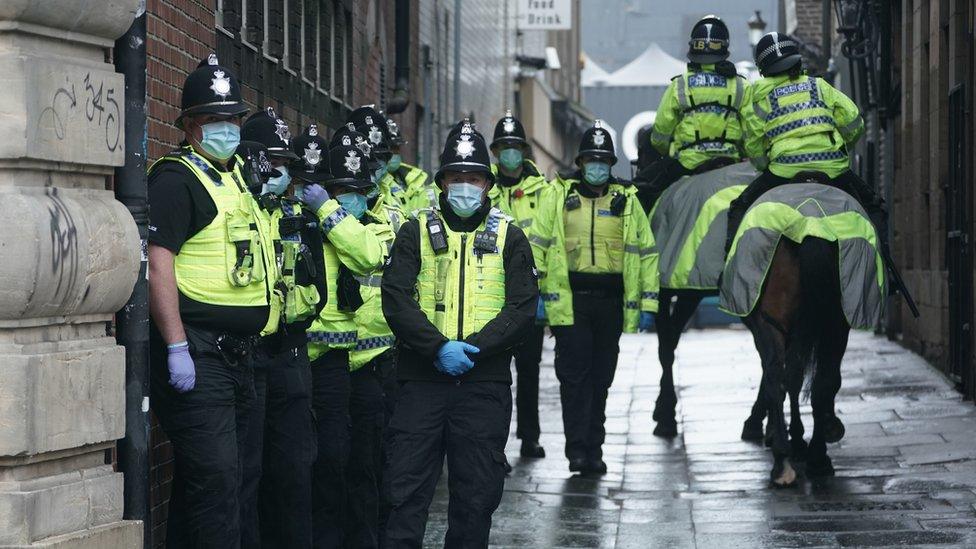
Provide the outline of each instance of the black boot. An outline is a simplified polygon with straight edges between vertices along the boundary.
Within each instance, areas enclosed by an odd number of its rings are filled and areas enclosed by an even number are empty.
[[[523,440],[521,446],[520,453],[521,457],[528,458],[544,458],[546,454],[544,448],[536,441],[529,441]]]

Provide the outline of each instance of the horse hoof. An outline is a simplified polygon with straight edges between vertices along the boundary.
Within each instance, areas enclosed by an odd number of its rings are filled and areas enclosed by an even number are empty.
[[[764,437],[762,422],[754,423],[749,420],[745,420],[743,427],[741,437],[742,440],[752,442],[762,442]]]
[[[653,431],[653,435],[664,438],[674,438],[678,433],[676,422],[659,422]]]
[[[774,488],[788,488],[793,486],[796,484],[797,476],[796,472],[791,465],[788,459],[784,459],[781,470],[777,475],[777,469],[775,466],[771,478],[771,483]]]
[[[825,456],[823,460],[811,461],[807,463],[806,472],[807,476],[812,478],[835,477],[835,470],[829,457]]]
[[[844,437],[846,430],[842,421],[836,415],[831,415],[823,420],[824,422],[823,430],[825,443],[835,443],[839,441]]]

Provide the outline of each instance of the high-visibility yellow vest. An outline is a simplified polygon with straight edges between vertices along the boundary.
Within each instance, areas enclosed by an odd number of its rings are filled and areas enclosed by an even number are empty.
[[[600,197],[594,198],[580,198],[578,207],[565,210],[564,216],[565,230],[565,244],[568,270],[572,272],[595,273],[623,273],[624,238],[622,217],[627,199],[626,195],[618,191],[611,191]],[[575,190],[570,193],[580,196]]]
[[[378,270],[368,275],[358,276],[363,304],[355,313],[355,322],[357,330],[356,345],[349,351],[350,371],[355,371],[393,346],[395,339],[391,330],[387,323],[382,310],[381,294],[382,270]],[[383,243],[388,253],[391,248],[397,232],[405,220],[403,213],[398,207],[390,204],[383,206],[381,211],[370,210],[365,214],[377,222],[367,224],[366,228],[374,232]]]
[[[242,161],[237,157],[232,171],[219,171],[204,158],[187,148],[177,155],[167,155],[155,163],[150,169],[163,162],[172,161],[180,162],[190,169],[214,202],[217,213],[213,220],[205,227],[185,241],[175,259],[175,272],[178,290],[185,296],[199,302],[219,306],[269,306],[269,317],[260,335],[267,335],[277,331],[282,307],[282,295],[275,287],[278,276],[273,237],[270,226],[262,221],[261,209],[244,183],[240,170]]]
[[[313,313],[321,298],[315,284],[300,285],[296,283],[295,269],[299,259],[304,253],[307,257],[306,261],[311,262],[307,245],[301,241],[301,231],[282,237],[279,224],[284,217],[302,217],[301,205],[283,198],[279,207],[269,214],[263,210],[269,219],[272,233],[276,243],[277,260],[280,276],[279,282],[285,294],[283,311],[286,324],[308,319]],[[318,276],[325,276],[325,273],[314,273]]]
[[[455,232],[442,220],[440,224],[448,245],[447,250],[437,254],[432,247],[426,219],[435,212],[421,212],[418,217],[420,228],[420,252],[421,264],[417,282],[420,307],[432,324],[446,337],[453,340],[462,340],[479,331],[499,314],[505,303],[505,273],[503,256],[509,222],[509,218],[493,207],[478,229],[473,232]],[[489,238],[479,239],[483,241],[494,239],[494,246],[476,245],[476,237],[480,232]]]

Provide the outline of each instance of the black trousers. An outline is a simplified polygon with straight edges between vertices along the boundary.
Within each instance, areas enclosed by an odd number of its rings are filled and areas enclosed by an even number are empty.
[[[388,351],[350,374],[351,393],[350,400],[351,431],[350,452],[346,478],[347,495],[344,544],[350,548],[375,548],[379,546],[379,526],[380,482],[383,464],[383,432],[386,419],[384,384],[393,371],[393,354]]]
[[[251,412],[265,419],[263,429],[249,429],[245,445],[242,493],[242,548],[310,548],[312,543],[311,520],[311,470],[316,450],[316,440],[311,408],[311,375],[306,345],[282,350],[272,346],[259,346],[255,352],[255,387],[258,398]]]
[[[249,359],[229,361],[216,347],[217,333],[184,325],[196,373],[195,388],[180,395],[168,384],[167,349],[154,325],[150,332],[150,367],[153,410],[170,440],[174,451],[175,465],[167,528],[167,548],[218,548],[237,547],[241,536],[240,494],[242,474],[242,448],[248,432],[251,406],[255,399],[254,381]]]
[[[566,439],[565,452],[567,459],[602,459],[602,445],[605,439],[606,402],[616,369],[619,350],[619,341],[623,328],[623,304],[621,295],[602,295],[598,293],[573,292],[574,325],[568,326],[555,326],[551,327],[556,339],[554,369],[560,384],[560,392],[564,430]]]
[[[348,350],[331,350],[311,364],[313,388],[312,404],[316,423],[317,453],[312,472],[312,498],[313,540],[315,548],[334,548],[343,546],[344,519],[346,515],[347,490],[346,475],[350,452],[350,382]]]
[[[517,437],[527,442],[538,442],[540,435],[540,424],[538,406],[540,365],[542,356],[543,343],[545,330],[543,326],[534,326],[532,331],[526,339],[515,351],[514,356],[517,376],[516,391]]]
[[[487,547],[492,516],[502,497],[507,464],[504,451],[508,436],[512,408],[511,389],[507,383],[486,381],[466,383],[408,381],[401,383],[395,411],[389,427],[392,437],[391,458],[383,480],[393,508],[387,525],[385,548],[422,548],[430,504],[446,458],[449,475],[448,529],[443,546],[449,548]]]
[[[851,170],[847,170],[835,178],[830,180],[830,184],[837,187],[851,195],[860,203],[877,229],[881,246],[887,246],[887,217],[882,199],[871,186]],[[735,235],[742,220],[749,207],[763,194],[777,187],[790,183],[791,179],[778,176],[767,170],[759,175],[736,199],[731,202],[728,212],[728,227],[726,243],[726,253],[730,249]]]

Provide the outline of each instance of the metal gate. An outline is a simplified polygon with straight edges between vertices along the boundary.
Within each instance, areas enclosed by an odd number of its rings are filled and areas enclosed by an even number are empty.
[[[960,384],[962,389],[971,398],[976,396],[972,358],[973,326],[973,268],[971,244],[972,210],[973,195],[968,171],[967,144],[968,133],[965,91],[961,84],[949,91],[949,126],[949,173],[946,191],[946,259],[948,275],[949,321],[949,375]]]

